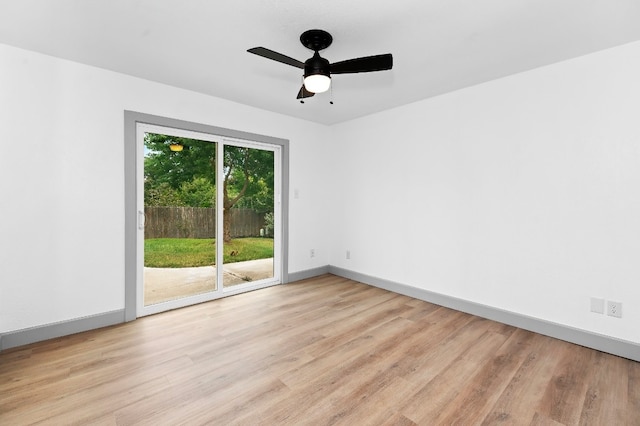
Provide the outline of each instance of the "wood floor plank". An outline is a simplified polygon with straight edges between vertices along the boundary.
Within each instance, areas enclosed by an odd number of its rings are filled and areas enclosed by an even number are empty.
[[[624,424],[626,417],[624,408],[627,402],[628,380],[624,378],[627,366],[620,358],[599,352],[595,354],[593,378],[589,384],[586,392],[580,419],[580,424]],[[640,411],[638,415],[640,422]]]
[[[627,362],[623,360],[628,369],[627,374],[628,380],[627,405],[624,409],[626,416],[625,424],[628,424],[636,426],[640,426],[640,363],[634,362]]]
[[[640,425],[640,363],[627,360],[327,274],[290,285],[277,286],[147,317],[132,322],[0,352],[0,425],[62,424],[129,425],[199,424],[250,425],[431,425],[435,424]]]
[[[422,387],[444,371],[457,359],[465,355],[470,349],[470,344],[488,333],[489,322],[480,318],[454,312],[453,321],[449,322],[443,321],[441,325],[434,325],[430,330],[429,337],[424,341],[429,343],[428,351],[423,347],[423,351],[411,357],[402,356],[399,366],[410,362],[409,368],[402,370],[399,374],[413,383],[418,384]],[[499,333],[492,334],[501,335]]]
[[[512,424],[521,422],[525,419],[531,419],[535,416],[540,399],[544,393],[549,380],[557,366],[559,360],[564,352],[554,339],[535,333],[528,351],[526,358],[505,389],[502,393],[490,412],[483,421],[483,425],[506,424]]]
[[[533,417],[530,423],[529,422],[529,426],[567,426],[563,423],[561,423],[554,420],[538,412],[536,412]]]
[[[485,364],[470,380],[473,384],[467,387],[459,393],[449,406],[438,415],[436,422],[440,424],[457,424],[464,421],[474,424],[480,424],[502,393],[526,358],[534,334],[523,330],[515,330],[505,342]]]
[[[375,328],[365,335],[350,342],[322,359],[322,365],[315,379],[308,375],[308,380],[301,381],[294,375],[287,373],[281,379],[295,392],[306,396],[300,401],[296,411],[292,412],[290,408],[290,401],[285,401],[273,407],[273,412],[266,421],[271,424],[277,424],[285,421],[294,424],[309,416],[310,411],[314,411],[317,415],[326,417],[331,415],[331,409],[334,400],[339,399],[368,376],[367,371],[376,371],[370,369],[376,353],[381,347],[390,344],[390,340],[398,337],[399,330],[410,322],[398,317]],[[313,374],[313,370],[304,365],[304,370],[309,371]]]
[[[564,424],[578,424],[583,407],[585,395],[592,377],[596,369],[597,351],[592,350],[582,347],[560,342],[565,349],[562,359],[549,381],[543,397],[540,403],[538,412],[557,422]]]
[[[494,351],[498,349],[506,340],[505,336],[496,333],[486,332],[473,341],[469,342],[466,350],[455,358],[447,360],[445,365],[436,367],[440,372],[407,401],[401,405],[400,412],[410,419],[420,424],[435,424],[434,419],[447,410],[447,406],[460,394],[461,388],[465,389],[471,384],[468,379],[489,360]]]

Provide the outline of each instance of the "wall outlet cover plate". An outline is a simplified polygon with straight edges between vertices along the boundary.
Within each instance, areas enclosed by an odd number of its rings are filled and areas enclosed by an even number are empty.
[[[607,314],[610,316],[618,318],[622,318],[622,303],[618,302],[610,301],[608,301],[607,306]]]

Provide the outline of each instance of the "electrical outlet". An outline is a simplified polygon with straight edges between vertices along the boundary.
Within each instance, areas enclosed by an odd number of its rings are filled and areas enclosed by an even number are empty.
[[[604,314],[604,299],[596,298],[591,297],[591,312],[602,314]]]
[[[313,258],[315,257],[315,249],[310,249],[310,257]]]
[[[346,253],[346,258],[347,260],[351,259],[351,255],[350,250],[347,250]]]
[[[622,316],[622,303],[618,302],[610,301],[608,301],[607,306],[607,315],[614,317],[621,318]]]

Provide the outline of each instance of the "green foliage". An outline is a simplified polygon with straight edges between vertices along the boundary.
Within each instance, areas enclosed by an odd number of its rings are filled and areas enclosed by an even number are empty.
[[[274,152],[240,147],[226,146],[224,154],[225,174],[225,208],[238,207],[251,208],[257,211],[268,211],[273,210],[274,184]]]
[[[166,267],[170,268],[191,267],[215,265],[215,239],[162,238],[145,240],[144,254],[145,252],[144,267]],[[224,263],[232,263],[273,257],[273,239],[265,238],[239,238],[224,244]]]
[[[178,191],[173,188],[166,182],[164,182],[157,184],[150,180],[145,180],[144,187],[144,202],[145,206],[184,206],[181,196]]]
[[[215,204],[216,193],[215,188],[207,179],[195,177],[192,181],[182,183],[178,189],[172,188],[167,181],[156,185],[150,178],[145,181],[145,191],[144,196],[145,202],[145,206],[179,206],[202,207],[213,207]]]
[[[179,198],[183,204],[182,205],[194,207],[214,207],[216,195],[215,186],[210,181],[203,177],[196,177],[191,181],[182,183],[178,192]]]
[[[144,144],[148,152],[145,157],[145,180],[150,179],[156,186],[165,183],[177,191],[184,182],[190,182],[197,178],[205,178],[215,186],[215,157],[216,143],[150,133],[145,133]],[[183,150],[179,152],[172,152],[169,147],[173,142],[183,145]]]
[[[178,206],[209,207],[215,205],[216,175],[216,144],[211,142],[151,133],[146,133],[144,141],[146,150],[145,161],[145,205],[162,206]],[[273,211],[274,183],[274,152],[241,147],[226,146],[224,152],[224,177],[223,189],[224,207],[227,209],[235,207],[250,208],[260,212]],[[179,152],[172,152],[169,147],[173,143],[180,143],[184,148]]]

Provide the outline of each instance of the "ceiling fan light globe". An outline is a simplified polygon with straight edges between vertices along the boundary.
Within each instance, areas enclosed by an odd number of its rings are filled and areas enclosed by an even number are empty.
[[[321,74],[313,74],[315,75],[310,75],[304,78],[304,85],[306,90],[313,93],[319,93],[326,92],[330,87],[331,81],[331,77]]]

